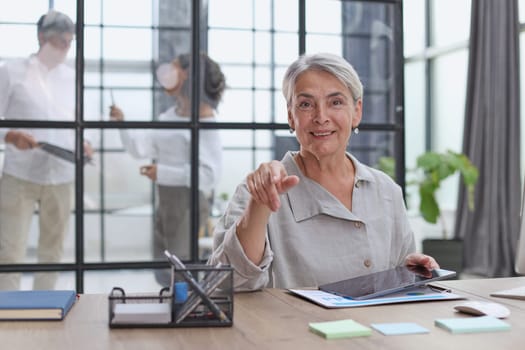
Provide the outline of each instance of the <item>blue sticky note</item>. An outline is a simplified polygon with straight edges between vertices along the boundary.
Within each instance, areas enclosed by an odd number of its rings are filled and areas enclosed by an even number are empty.
[[[375,323],[370,326],[385,335],[395,335],[414,334],[418,334],[429,333],[429,330],[415,323]]]

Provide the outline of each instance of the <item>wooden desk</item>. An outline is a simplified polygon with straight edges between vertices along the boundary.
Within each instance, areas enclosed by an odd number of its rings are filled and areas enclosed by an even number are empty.
[[[525,285],[525,277],[515,278],[449,281],[441,284],[470,299],[491,299],[507,305],[512,311],[507,321],[513,326],[511,332],[503,332],[455,335],[434,326],[434,318],[469,317],[454,313],[453,306],[459,301],[438,301],[328,310],[276,289],[269,289],[259,292],[235,294],[234,307],[234,326],[225,328],[109,329],[108,324],[108,307],[106,295],[82,295],[63,322],[0,322],[1,349],[120,349],[124,350],[143,349],[289,349],[295,350],[310,349],[415,349],[420,350],[443,349],[522,349],[525,341],[525,301],[488,297],[491,291]],[[334,320],[350,318],[368,326],[372,323],[385,322],[415,322],[429,329],[431,333],[422,335],[384,336],[376,331],[369,337],[334,340],[326,340],[308,331],[308,322]]]

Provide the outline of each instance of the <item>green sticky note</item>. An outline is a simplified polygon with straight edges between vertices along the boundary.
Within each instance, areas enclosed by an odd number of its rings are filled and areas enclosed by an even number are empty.
[[[353,337],[366,336],[370,336],[372,332],[371,329],[361,324],[350,319],[345,320],[331,321],[325,322],[309,323],[309,330],[317,334],[322,336],[327,339],[333,339]]]
[[[435,325],[454,333],[473,333],[484,332],[505,331],[511,328],[509,324],[497,318],[490,316],[481,316],[477,317],[456,318],[444,319],[435,319]]]

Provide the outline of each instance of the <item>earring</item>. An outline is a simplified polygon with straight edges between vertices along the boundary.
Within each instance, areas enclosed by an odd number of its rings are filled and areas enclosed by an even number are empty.
[[[355,127],[353,131],[356,135],[359,134],[359,128],[357,127]]]
[[[296,131],[294,129],[290,127],[289,129],[289,133],[292,134]]]

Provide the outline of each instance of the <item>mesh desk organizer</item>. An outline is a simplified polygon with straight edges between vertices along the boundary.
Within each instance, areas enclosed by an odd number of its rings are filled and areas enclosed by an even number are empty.
[[[114,287],[109,295],[109,328],[118,328],[201,327],[215,326],[222,327],[233,325],[233,269],[229,266],[185,265],[175,256],[165,252],[172,265],[171,269],[172,281],[170,288],[166,287],[160,290],[158,294],[153,293],[145,294],[134,294],[128,295],[121,287]]]

